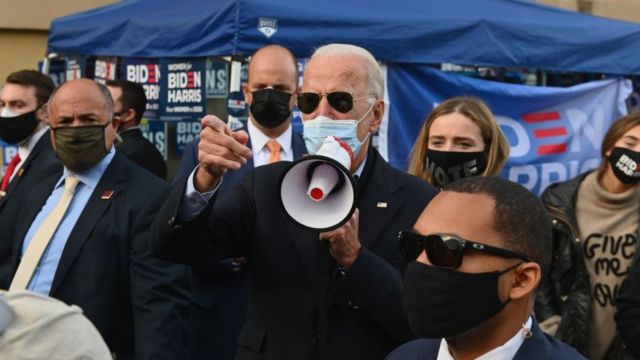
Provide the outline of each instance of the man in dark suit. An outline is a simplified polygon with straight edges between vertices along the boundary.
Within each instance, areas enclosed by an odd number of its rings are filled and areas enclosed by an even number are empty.
[[[291,111],[295,104],[295,98],[293,94],[297,93],[298,76],[296,59],[290,51],[278,45],[269,45],[256,51],[251,58],[248,70],[248,82],[243,85],[244,96],[250,108],[249,119],[246,127],[250,137],[247,146],[252,150],[253,156],[248,160],[246,165],[237,170],[227,172],[218,192],[218,196],[228,193],[252,168],[268,164],[272,153],[267,145],[270,140],[276,140],[280,146],[278,153],[281,160],[294,160],[301,157],[306,151],[302,134],[292,132],[291,121]],[[192,268],[193,294],[191,313],[188,358],[193,359],[231,360],[238,350],[237,339],[244,322],[247,306],[248,286],[247,274],[243,258],[223,259],[212,272],[202,271],[197,268]],[[174,180],[174,185],[178,184],[198,166],[198,139],[187,145]],[[277,93],[288,94],[281,97],[273,97]]]
[[[120,124],[117,130],[119,135],[122,139],[122,143],[116,144],[116,150],[121,152],[138,165],[162,179],[166,179],[167,175],[167,169],[166,164],[159,150],[147,139],[143,136],[139,126],[146,108],[147,99],[143,88],[140,84],[124,80],[110,80],[106,83],[114,102],[115,110],[115,114],[120,117]]]
[[[216,197],[215,192],[227,171],[241,168],[253,154],[247,146],[248,134],[243,131],[233,132],[219,119],[213,116],[203,117],[199,148],[199,168],[173,190],[153,226],[153,248],[157,256],[205,269],[212,268],[221,257],[246,256],[249,279],[249,303],[246,321],[239,337],[239,349],[235,359],[307,359],[320,357],[330,359],[381,359],[396,345],[412,337],[402,308],[400,271],[404,268],[398,256],[397,231],[413,224],[436,191],[423,181],[392,168],[370,145],[369,134],[379,129],[384,111],[382,71],[372,55],[364,49],[349,45],[335,44],[319,48],[309,61],[305,72],[303,92],[298,96],[298,105],[303,113],[304,135],[307,149],[312,155],[326,136],[339,135],[352,149],[355,155],[350,171],[359,177],[357,184],[357,209],[347,223],[333,231],[321,233],[303,229],[292,222],[278,205],[278,181],[290,164],[281,162],[257,168],[249,173],[240,185],[224,196]],[[321,252],[321,241],[330,248],[330,293],[320,292],[319,260],[329,255]]]
[[[47,76],[33,70],[22,70],[10,74],[0,92],[0,139],[6,142],[18,145],[18,151],[11,160],[7,169],[0,182],[0,268],[7,264],[11,251],[11,243],[10,239],[16,224],[20,223],[22,219],[17,218],[19,206],[30,191],[45,178],[52,174],[62,172],[62,166],[56,157],[51,145],[49,134],[47,102],[55,87],[53,81]],[[0,279],[5,282],[9,279]]]
[[[540,200],[520,185],[495,177],[473,177],[452,183],[433,199],[418,220],[414,229],[400,232],[401,252],[409,263],[404,276],[404,302],[411,329],[420,339],[405,344],[389,355],[388,360],[493,359],[584,359],[577,351],[541,331],[532,315],[536,289],[544,272],[548,270],[551,260],[551,223]]]
[[[41,184],[34,188],[20,210],[20,218],[25,219],[24,225],[16,228],[10,270],[10,291],[26,289],[53,297],[79,306],[100,332],[115,358],[156,359],[176,359],[185,357],[184,332],[188,306],[188,269],[154,259],[149,252],[149,228],[163,197],[169,189],[169,185],[134,164],[112,147],[119,118],[113,115],[113,103],[106,87],[89,80],[83,79],[68,82],[60,86],[49,101],[50,119],[52,129],[51,140],[64,168],[63,176],[54,175],[42,180]]]

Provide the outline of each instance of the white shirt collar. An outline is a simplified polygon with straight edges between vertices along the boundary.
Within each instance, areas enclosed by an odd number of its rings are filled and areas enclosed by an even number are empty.
[[[259,130],[253,123],[251,119],[248,119],[247,123],[247,127],[254,155],[262,150],[265,146],[267,142],[271,139]],[[273,140],[277,140],[281,147],[281,149],[284,153],[284,158],[293,158],[291,142],[292,142],[292,127],[290,123],[286,130],[279,136]]]
[[[32,150],[40,139],[46,132],[50,127],[46,126],[36,132],[27,139],[21,144],[18,147],[18,153],[22,163],[26,160]]]
[[[477,358],[474,360],[512,360],[524,342],[525,338],[522,329],[519,329],[516,334],[503,345],[493,349]],[[437,360],[455,360],[449,350],[446,340],[443,338],[441,341],[439,350]],[[526,329],[531,329],[532,323],[532,319],[530,316],[525,324]]]

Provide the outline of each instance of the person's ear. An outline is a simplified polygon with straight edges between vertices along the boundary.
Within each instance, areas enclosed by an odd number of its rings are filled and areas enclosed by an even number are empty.
[[[242,90],[244,95],[245,103],[246,104],[250,104],[252,100],[252,95],[247,83],[243,83],[242,86]]]
[[[48,124],[49,124],[49,114],[48,105],[49,104],[45,103],[36,111],[36,118]]]
[[[121,117],[117,115],[114,115],[114,116],[111,123],[114,130],[116,133],[118,130],[118,128],[120,124],[122,121]]]
[[[378,130],[381,124],[384,115],[385,107],[385,102],[382,100],[376,100],[376,102],[373,106],[372,112],[374,117],[369,127],[369,132],[373,133]]]
[[[510,281],[509,296],[510,300],[518,300],[526,297],[529,295],[534,293],[541,280],[541,269],[538,263],[532,262],[526,262],[518,266],[514,271]]]

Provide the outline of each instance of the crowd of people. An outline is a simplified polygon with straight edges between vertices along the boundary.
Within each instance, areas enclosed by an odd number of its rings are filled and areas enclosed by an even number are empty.
[[[108,81],[105,85],[86,79],[68,81],[56,88],[50,78],[31,69],[11,73],[0,90],[0,140],[19,146],[0,183],[0,290],[0,341],[0,358],[38,357],[69,359],[434,359],[632,359],[640,355],[640,266],[637,259],[640,215],[640,114],[634,112],[614,122],[603,139],[601,167],[566,182],[551,185],[540,199],[521,186],[498,176],[509,157],[510,145],[489,107],[481,99],[465,96],[447,99],[429,112],[413,146],[407,172],[393,168],[377,152],[370,137],[379,130],[385,110],[383,74],[377,60],[365,49],[345,43],[320,46],[311,56],[299,87],[296,59],[284,46],[267,45],[252,55],[243,92],[250,111],[246,129],[234,131],[220,118],[210,114],[201,119],[201,136],[187,147],[172,184],[166,183],[167,169],[158,150],[142,136],[139,127],[147,102],[141,85],[122,80]],[[346,221],[325,232],[298,226],[281,207],[278,188],[292,161],[316,154],[324,140],[332,135],[351,151],[355,210]],[[303,133],[293,132],[290,116],[296,104],[302,115]]]

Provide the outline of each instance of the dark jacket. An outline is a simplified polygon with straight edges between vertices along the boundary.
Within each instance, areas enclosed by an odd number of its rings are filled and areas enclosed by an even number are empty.
[[[185,355],[185,342],[183,338],[188,307],[188,268],[161,261],[152,257],[149,250],[150,226],[163,199],[170,188],[167,183],[137,166],[117,151],[90,197],[67,240],[55,273],[49,296],[80,307],[85,315],[95,326],[117,359],[183,359]],[[55,173],[33,189],[20,209],[20,217],[25,220],[17,229],[13,242],[9,274],[2,277],[10,280],[14,275],[19,264],[24,238],[31,224],[48,198],[61,176]],[[0,284],[0,288],[7,288],[9,282]]]
[[[579,360],[586,359],[574,349],[546,334],[541,331],[534,319],[532,327],[532,336],[524,341],[514,357],[513,360],[571,360],[575,359]],[[418,339],[401,346],[390,354],[386,360],[433,360],[437,359],[441,339]]]
[[[29,194],[37,186],[45,179],[54,174],[60,175],[62,172],[62,165],[58,160],[51,144],[50,132],[46,131],[38,141],[29,154],[29,155],[17,171],[13,179],[10,181],[6,190],[6,196],[0,196],[0,283],[6,283],[10,280],[6,277],[10,270],[9,267],[13,243],[12,245],[11,239],[14,233],[15,229],[24,223],[25,219],[19,217],[18,213],[21,205],[25,200]]]
[[[176,187],[163,206],[153,226],[153,248],[156,255],[162,258],[186,263],[198,268],[214,267],[221,258],[246,256],[249,279],[249,302],[246,321],[239,338],[240,349],[235,359],[316,359],[321,339],[318,319],[319,305],[325,303],[319,289],[321,246],[317,233],[296,226],[278,206],[278,181],[289,166],[288,161],[258,167],[227,195],[212,200],[208,210],[189,222],[181,222],[178,213],[185,185]],[[397,234],[399,230],[411,228],[436,191],[424,181],[394,169],[371,147],[362,175],[357,184],[357,202],[360,213],[359,232],[362,248],[358,258],[344,276],[335,272],[333,287],[328,300],[328,358],[333,360],[346,359],[382,359],[394,348],[412,337],[402,304],[402,284],[401,275],[404,265],[399,256]]]
[[[536,317],[541,322],[554,315],[560,315],[562,319],[556,334],[557,338],[580,351],[583,355],[588,356],[589,331],[593,298],[586,264],[582,241],[579,236],[579,232],[575,210],[578,189],[589,172],[568,181],[551,185],[542,195],[542,200],[552,220],[553,232],[553,256],[550,270],[543,280],[537,294],[535,308]],[[621,339],[617,337],[608,352],[606,359],[623,359],[625,351]]]
[[[145,169],[160,178],[165,180],[167,176],[167,169],[166,164],[159,150],[148,140],[143,136],[141,130],[136,128],[123,131],[119,134],[124,142],[116,144],[116,150],[121,152],[137,165]]]
[[[224,259],[214,271],[203,271],[196,268],[192,268],[192,282],[193,290],[192,303],[190,309],[190,317],[187,359],[204,360],[208,359],[223,360],[232,360],[238,350],[238,337],[245,319],[245,314],[247,309],[248,287],[248,279],[245,267],[233,259]],[[197,154],[199,138],[187,144],[173,182],[174,186],[184,181],[198,164]],[[225,173],[224,179],[217,193],[218,197],[227,193],[235,186],[254,168],[253,157],[251,157],[244,166],[237,170]],[[293,151],[294,159],[301,157],[306,151],[303,136],[299,133],[292,133],[291,146]],[[246,145],[251,148],[251,138]]]

